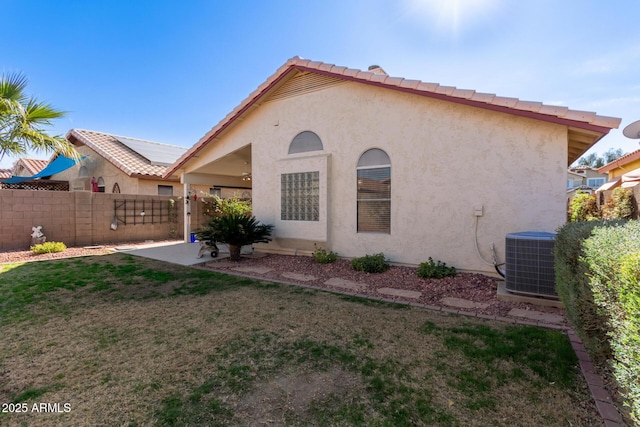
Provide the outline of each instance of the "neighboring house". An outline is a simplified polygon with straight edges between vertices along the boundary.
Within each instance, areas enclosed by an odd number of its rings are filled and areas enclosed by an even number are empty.
[[[32,176],[36,174],[46,167],[48,160],[47,160],[20,158],[15,163],[13,166],[12,171],[13,176],[23,177]]]
[[[605,203],[611,199],[612,192],[616,187],[632,188],[635,196],[636,200],[640,200],[640,189],[637,184],[640,184],[640,150],[636,150],[617,159],[609,163],[598,169],[598,173],[607,174],[608,181],[597,189],[598,200],[601,205]]]
[[[584,177],[583,175],[576,172],[573,172],[570,168],[567,172],[567,191],[569,191],[576,188],[581,187],[584,185]]]
[[[569,180],[573,179],[574,186],[569,188],[581,186],[586,186],[595,189],[599,188],[602,185],[607,181],[607,173],[601,173],[595,168],[585,165],[580,165],[578,166],[570,167],[567,172],[573,174],[572,177],[567,179]],[[580,177],[581,179],[578,183],[576,179],[576,175]]]
[[[0,181],[4,179],[9,179],[12,175],[12,169],[0,169]],[[3,183],[0,182],[0,189],[3,188]]]
[[[182,188],[176,175],[163,176],[168,166],[186,152],[186,148],[88,130],[72,129],[66,134],[66,139],[74,145],[79,153],[86,157],[75,166],[52,176],[51,179],[69,181],[71,191],[93,191],[109,193],[160,195],[182,195]]]
[[[567,199],[569,204],[574,196],[579,193],[585,193],[592,194],[607,181],[607,175],[598,173],[597,169],[591,167],[587,165],[577,165],[579,166],[570,167],[567,172]]]
[[[165,172],[165,176],[179,175],[187,193],[196,184],[240,183],[244,173],[251,173],[253,212],[261,222],[275,225],[273,242],[259,246],[264,251],[288,253],[313,250],[315,242],[348,258],[381,252],[393,262],[415,265],[432,257],[464,270],[493,273],[491,245],[495,244],[499,261],[504,261],[505,234],[524,231],[554,231],[566,221],[566,168],[619,123],[620,119],[559,107],[389,76],[377,65],[364,71],[296,58],[290,59],[192,147]],[[185,215],[185,236],[189,236],[188,205]]]

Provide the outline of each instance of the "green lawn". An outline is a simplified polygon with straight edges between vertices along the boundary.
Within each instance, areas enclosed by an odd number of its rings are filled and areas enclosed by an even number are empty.
[[[0,413],[0,425],[196,425],[219,426],[237,425],[490,426],[602,426],[567,339],[559,332],[442,314],[419,309],[245,279],[119,254],[108,255],[0,266],[0,403],[25,404],[27,413]],[[55,413],[34,412],[41,403],[59,404]]]

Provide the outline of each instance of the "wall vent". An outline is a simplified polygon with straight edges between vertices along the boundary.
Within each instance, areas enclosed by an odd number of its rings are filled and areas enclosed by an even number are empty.
[[[554,258],[555,233],[541,232],[520,232],[507,234],[506,239],[506,268],[505,289],[511,292],[522,294],[556,298],[555,285]]]
[[[334,86],[345,82],[346,80],[309,72],[301,72],[295,76],[278,88],[268,97],[268,101],[272,101],[300,95]]]

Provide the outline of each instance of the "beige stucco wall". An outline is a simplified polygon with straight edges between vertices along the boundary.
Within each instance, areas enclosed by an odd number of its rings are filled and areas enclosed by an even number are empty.
[[[478,219],[478,240],[485,259],[491,260],[490,245],[495,242],[500,260],[504,260],[504,240],[507,233],[532,230],[553,231],[565,221],[566,185],[567,129],[562,126],[355,83],[344,84],[295,97],[264,103],[215,143],[200,153],[194,168],[248,144],[252,146],[253,212],[263,222],[275,224],[275,241],[266,247],[276,250],[281,246],[306,250],[317,239],[319,244],[326,237],[324,245],[346,257],[383,252],[393,262],[417,264],[431,257],[462,269],[493,272],[493,268],[483,263],[476,254],[474,231],[475,222],[474,207],[483,206],[483,216]],[[391,158],[391,234],[356,233],[356,164],[361,154],[371,148],[381,148]],[[280,220],[280,173],[295,169],[299,171],[320,170],[321,193],[320,220],[317,224]],[[290,157],[287,152],[290,142],[300,131],[314,131],[324,143],[324,151]]]
[[[69,181],[71,191],[85,190],[90,192],[91,188],[90,179],[93,177],[97,178],[102,177],[105,184],[105,193],[112,193],[115,182],[119,186],[121,194],[158,195],[158,185],[170,185],[174,187],[173,196],[180,196],[182,193],[182,186],[179,182],[173,181],[167,181],[159,179],[141,179],[130,177],[127,174],[99,155],[93,150],[86,146],[81,146],[76,148],[80,154],[88,157],[79,164],[58,174],[53,175],[50,179],[54,180]],[[80,167],[86,165],[90,177],[82,179],[78,179]]]

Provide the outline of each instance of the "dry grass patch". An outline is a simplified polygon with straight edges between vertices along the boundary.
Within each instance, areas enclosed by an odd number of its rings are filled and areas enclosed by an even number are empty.
[[[112,256],[81,259],[65,266],[69,273],[100,268],[87,286],[57,286],[34,294],[22,307],[32,313],[29,317],[10,315],[0,327],[0,402],[56,402],[72,404],[70,413],[0,414],[0,424],[57,425],[356,425],[517,426],[601,425],[565,337],[557,332],[460,318],[402,306],[377,303],[291,287],[263,284],[146,260]],[[0,273],[1,301],[11,308],[18,303],[6,298],[10,280],[18,276],[26,280],[51,266],[43,265],[28,273],[23,266]],[[62,300],[65,310],[54,308]]]

